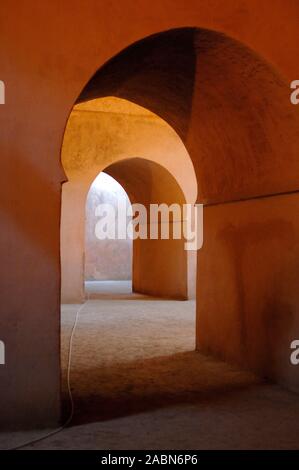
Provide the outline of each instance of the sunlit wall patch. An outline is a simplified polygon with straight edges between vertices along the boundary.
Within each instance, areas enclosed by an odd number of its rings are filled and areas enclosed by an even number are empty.
[[[5,104],[5,85],[3,81],[1,79],[0,81],[0,104]]]
[[[4,342],[0,340],[0,365],[5,365],[5,346]]]

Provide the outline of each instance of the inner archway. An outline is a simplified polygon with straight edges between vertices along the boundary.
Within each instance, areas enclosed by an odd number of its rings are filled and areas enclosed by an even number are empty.
[[[91,184],[100,171],[104,171],[112,176],[124,187],[130,199],[148,206],[151,202],[159,204],[177,203],[181,205],[185,202],[194,206],[197,194],[197,183],[192,163],[186,149],[177,133],[163,120],[151,112],[126,100],[113,97],[108,97],[76,105],[70,116],[66,129],[62,152],[62,159],[68,180],[63,186],[62,196],[61,243],[62,286],[62,303],[75,303],[84,301],[84,266],[85,210],[86,198]],[[161,240],[163,248],[173,244],[174,257],[167,258],[167,263],[163,266],[162,259],[160,267],[166,281],[167,266],[173,258],[174,264],[168,271],[169,282],[159,283],[154,270],[150,278],[155,279],[159,289],[153,287],[149,290],[136,282],[134,287],[144,293],[180,298],[195,297],[196,251],[183,252],[183,240]],[[135,262],[135,273],[140,272],[139,278],[146,268]],[[189,261],[178,261],[178,255],[175,248],[180,242],[181,246],[179,251],[181,258]],[[176,272],[178,277],[175,284],[169,281],[174,277]],[[144,246],[135,241],[135,253],[138,246]],[[179,280],[180,267],[185,266]],[[156,247],[156,241],[152,241],[151,245]]]

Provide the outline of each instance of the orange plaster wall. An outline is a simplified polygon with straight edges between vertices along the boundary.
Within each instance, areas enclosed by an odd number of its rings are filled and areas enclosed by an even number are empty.
[[[296,367],[290,363],[290,343],[299,337],[299,307],[298,284],[299,250],[299,193],[227,204],[204,207],[204,245],[198,254],[198,282],[197,293],[199,300],[197,304],[197,345],[199,349],[253,370],[294,390],[299,391],[299,377]]]
[[[3,268],[1,272],[1,302],[0,331],[7,348],[7,366],[0,368],[0,401],[5,404],[0,415],[1,427],[47,425],[58,421],[60,393],[59,323],[60,257],[59,253],[61,184],[65,177],[60,161],[60,154],[65,125],[73,105],[85,84],[102,64],[129,45],[151,34],[177,27],[192,26],[208,28],[222,32],[244,43],[276,68],[287,83],[299,77],[299,61],[297,60],[299,8],[297,0],[204,0],[200,1],[164,0],[154,3],[147,0],[114,1],[82,0],[25,1],[3,0],[0,6],[1,29],[0,34],[1,79],[6,83],[6,105],[0,106],[1,204],[2,229],[0,233],[0,251]],[[284,187],[295,187],[297,180],[295,162],[292,158],[288,173],[283,171]],[[295,271],[280,259],[286,278],[291,275],[293,289],[288,291],[293,305],[297,305],[297,290],[294,285]],[[298,155],[298,142],[293,131],[289,135],[293,155]],[[276,163],[282,158],[288,167],[288,152],[281,147],[281,153],[276,155]],[[275,176],[274,192],[279,190],[279,164]],[[269,288],[271,304],[277,295],[273,283]],[[199,113],[191,119],[194,133],[197,129]],[[287,129],[279,124],[271,133],[285,133]],[[254,176],[262,180],[253,189],[263,188],[263,172]],[[293,227],[297,212],[287,215]],[[197,140],[191,136],[189,143],[194,152]],[[196,170],[204,182],[204,175],[197,165]],[[285,90],[278,99],[289,99]],[[291,263],[297,262],[295,249]],[[230,282],[244,282],[235,280],[230,273]],[[271,172],[271,158],[266,170]],[[268,178],[266,190],[272,189]],[[217,188],[213,185],[213,199]],[[296,110],[289,108],[292,116]],[[287,288],[283,282],[282,290]],[[291,117],[292,122],[298,118]]]

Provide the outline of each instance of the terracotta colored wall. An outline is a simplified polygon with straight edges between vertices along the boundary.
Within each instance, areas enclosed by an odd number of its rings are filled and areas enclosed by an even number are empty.
[[[226,204],[205,207],[204,216],[205,220],[204,231],[205,241],[203,249],[198,253],[198,289],[199,301],[197,305],[197,344],[198,348],[218,356],[226,360],[254,370],[263,376],[273,379],[299,392],[299,376],[296,368],[290,362],[290,342],[299,337],[299,307],[298,284],[299,250],[299,193]]]
[[[190,125],[183,128],[189,129],[190,155],[194,161],[199,158],[196,168],[200,184],[211,185],[212,200],[217,200],[217,190],[222,194],[219,200],[283,191],[298,188],[298,121],[293,125],[298,108],[290,107],[288,99],[288,83],[299,77],[299,63],[297,57],[299,9],[297,0],[273,0],[269,8],[269,0],[225,0],[189,0],[164,0],[154,3],[147,0],[132,1],[64,0],[47,2],[2,0],[0,8],[1,24],[0,56],[1,78],[6,84],[6,104],[0,106],[1,202],[2,229],[0,233],[0,249],[2,262],[0,331],[7,348],[7,365],[0,368],[0,401],[4,404],[0,418],[2,426],[46,424],[57,420],[59,415],[59,306],[60,260],[59,254],[60,186],[65,176],[59,159],[64,130],[70,110],[84,86],[99,67],[129,45],[153,33],[190,25],[220,31],[241,42],[267,61],[286,81],[277,96],[274,90],[266,96],[264,87],[253,86],[250,99],[241,108],[238,101],[228,100],[239,88],[247,95],[244,84],[251,75],[255,75],[255,68],[244,68],[239,81],[234,80],[227,61],[225,68],[217,66],[220,55],[209,55],[209,73],[202,79],[208,88],[201,86],[206,114],[190,104],[188,110]],[[220,106],[223,111],[211,135],[207,128]],[[203,158],[198,157],[205,145],[205,134],[215,141]],[[234,102],[240,114],[226,113],[224,103]],[[297,282],[295,287],[291,282],[289,295],[295,305],[298,294]],[[268,299],[261,300],[265,306],[277,298],[273,283]],[[256,119],[245,120],[249,107],[261,124],[256,127]],[[235,130],[241,122],[248,131],[248,138]],[[295,276],[294,270],[280,260],[287,278],[289,272]],[[226,82],[226,100],[221,93],[224,74]],[[262,133],[265,118],[272,130]],[[177,109],[169,101],[167,109],[178,115]],[[288,215],[292,223],[297,216],[297,209]],[[209,201],[207,186],[203,186],[202,192]],[[237,54],[232,62],[237,69],[239,58]],[[155,90],[159,97],[164,96],[158,85]],[[226,150],[218,160],[218,148]],[[267,105],[257,107],[255,99]],[[268,140],[273,143],[270,148],[265,145]],[[255,151],[248,143],[256,143]],[[269,113],[272,104],[278,107]],[[201,74],[199,60],[197,76]],[[294,251],[293,262],[298,260]],[[284,27],[284,35],[278,34]],[[201,61],[204,70],[205,57]],[[199,93],[195,83],[193,89]]]

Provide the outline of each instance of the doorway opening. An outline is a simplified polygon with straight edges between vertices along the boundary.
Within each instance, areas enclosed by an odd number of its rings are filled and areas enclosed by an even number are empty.
[[[122,208],[128,212],[131,205],[128,195],[121,185],[111,176],[104,172],[100,172],[91,185],[86,198],[85,243],[84,275],[85,297],[94,298],[98,295],[110,294],[111,293],[128,294],[132,293],[132,276],[133,246],[132,239],[127,236],[122,238],[117,238],[111,234],[103,232],[104,237],[99,234],[97,229],[98,225],[102,221],[99,217],[102,208],[109,208],[115,212],[115,224],[117,228],[120,223],[118,211]],[[103,227],[108,232],[109,226]]]

